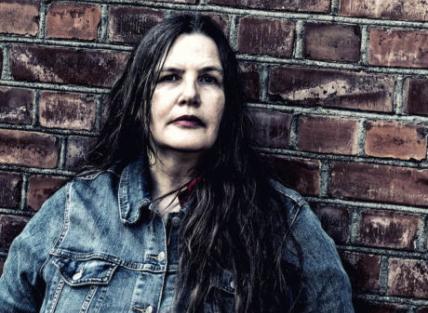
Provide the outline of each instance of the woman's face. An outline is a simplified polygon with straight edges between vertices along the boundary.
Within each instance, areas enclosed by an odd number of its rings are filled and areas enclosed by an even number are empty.
[[[197,33],[179,35],[167,55],[152,97],[150,119],[150,128],[152,139],[155,149],[194,152],[200,152],[209,148],[213,145],[217,137],[225,103],[225,97],[223,87],[223,71],[217,47],[214,41],[205,35]]]

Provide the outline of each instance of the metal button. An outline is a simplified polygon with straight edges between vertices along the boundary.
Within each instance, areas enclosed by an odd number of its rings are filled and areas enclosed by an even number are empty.
[[[79,271],[75,273],[72,277],[73,280],[78,280],[82,277],[83,273],[83,269],[80,269]]]
[[[235,289],[235,284],[233,280],[230,282],[230,287],[233,289]]]
[[[179,226],[179,225],[181,221],[180,217],[176,216],[175,215],[172,219],[172,224],[175,226]]]
[[[157,257],[159,261],[163,261],[165,258],[165,251],[164,253],[163,251],[159,253]]]
[[[152,313],[153,311],[153,307],[152,306],[148,306],[145,311],[145,313]]]

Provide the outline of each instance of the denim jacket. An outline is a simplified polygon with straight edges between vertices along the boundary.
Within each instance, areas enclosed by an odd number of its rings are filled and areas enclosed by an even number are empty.
[[[163,313],[172,312],[178,263],[177,242],[178,238],[176,230],[185,211],[169,214],[166,220],[155,214],[153,218],[148,218],[151,203],[144,162],[139,160],[129,164],[119,175],[110,170],[74,179],[48,199],[11,246],[0,282],[0,313],[42,312],[47,313]],[[352,313],[351,290],[348,278],[342,267],[333,242],[323,231],[318,220],[300,195],[274,181],[274,186],[283,196],[285,209],[289,210],[291,230],[303,249],[303,304],[300,313]],[[211,290],[218,295],[204,304],[204,313],[233,312],[234,280],[232,273],[226,270],[220,270],[215,284]],[[291,263],[298,261],[293,249],[285,249],[284,257]],[[277,312],[287,312],[286,308],[279,308]]]

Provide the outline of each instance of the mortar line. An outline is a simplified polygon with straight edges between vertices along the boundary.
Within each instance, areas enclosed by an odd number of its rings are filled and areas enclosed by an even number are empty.
[[[428,29],[428,23],[421,21],[414,21],[379,19],[375,18],[353,17],[329,15],[324,13],[320,13],[314,12],[310,13],[302,12],[297,12],[264,10],[256,8],[241,8],[227,7],[219,5],[203,5],[171,3],[151,1],[146,1],[139,3],[134,0],[112,0],[108,1],[100,0],[88,0],[84,2],[102,3],[149,7],[182,10],[190,10],[198,12],[214,12],[235,14],[240,16],[249,15],[265,17],[275,17],[285,19],[301,19],[327,21],[340,21],[338,22],[381,26],[404,27],[408,27]]]
[[[27,199],[28,185],[28,178],[27,174],[24,173],[22,176],[21,196],[20,203],[20,210],[25,212],[27,204],[26,197]]]
[[[367,25],[363,25],[361,28],[361,41],[360,52],[361,58],[360,63],[363,65],[369,65],[368,55],[369,53],[369,34]]]
[[[109,20],[108,7],[106,4],[102,4],[101,7],[101,18],[99,32],[99,42],[104,42],[108,43],[108,26]]]
[[[296,59],[303,59],[304,57],[304,48],[305,50],[304,43],[304,25],[303,21],[299,20],[296,22],[295,31],[295,40],[293,52],[293,58]]]
[[[403,89],[404,79],[402,75],[398,76],[395,82],[394,91],[394,112],[399,115],[402,115],[403,113]]]

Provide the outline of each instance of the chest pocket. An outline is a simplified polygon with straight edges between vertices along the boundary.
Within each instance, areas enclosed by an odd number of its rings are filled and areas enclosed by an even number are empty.
[[[208,302],[205,308],[205,312],[212,313],[230,313],[234,312],[235,296],[235,289],[236,284],[234,280],[232,272],[223,269],[218,272],[209,293]]]
[[[56,268],[56,275],[49,291],[49,303],[46,313],[61,313],[66,312],[75,313],[98,313],[104,305],[104,297],[107,289],[118,266],[119,265],[100,259],[88,259],[82,260],[71,257],[64,257],[54,257],[52,263]]]

